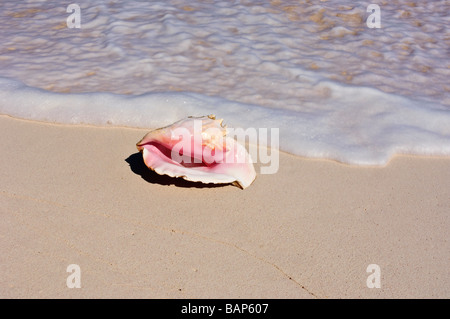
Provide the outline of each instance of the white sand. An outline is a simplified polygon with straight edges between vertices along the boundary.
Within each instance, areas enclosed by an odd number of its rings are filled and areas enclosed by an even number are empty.
[[[259,175],[253,185],[244,191],[234,186],[208,187],[157,176],[144,167],[134,145],[147,131],[121,128],[113,129],[43,124],[0,116],[2,131],[0,160],[1,194],[0,251],[0,298],[103,298],[107,297],[172,298],[450,298],[449,256],[450,158],[397,157],[385,168],[359,168],[326,161],[308,160],[281,153],[279,173],[272,175]],[[81,289],[68,289],[66,267],[75,263],[81,268]],[[378,264],[381,270],[381,288],[367,288],[368,264]]]

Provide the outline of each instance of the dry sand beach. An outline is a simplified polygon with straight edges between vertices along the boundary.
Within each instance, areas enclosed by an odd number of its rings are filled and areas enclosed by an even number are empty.
[[[147,130],[46,124],[0,116],[1,134],[1,226],[0,298],[328,298],[450,298],[449,251],[450,159],[398,156],[385,167],[354,167],[330,161],[306,159],[281,153],[279,172],[274,175],[259,175],[252,186],[244,190],[231,186],[210,187],[159,176],[146,169],[134,145]],[[66,284],[69,264],[78,264],[81,271],[81,288],[68,288]],[[381,288],[368,288],[366,268],[371,264],[379,264]]]

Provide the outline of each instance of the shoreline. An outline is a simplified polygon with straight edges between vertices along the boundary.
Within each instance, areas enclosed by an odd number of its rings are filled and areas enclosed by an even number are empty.
[[[160,176],[143,167],[135,143],[149,130],[143,129],[54,124],[15,119],[1,115],[0,122],[3,127],[1,165],[1,248],[2,252],[0,296],[4,298],[326,298],[450,298],[448,229],[450,225],[448,213],[450,181],[450,158],[397,155],[384,167],[353,166],[328,160],[308,159],[280,152],[279,172],[273,175],[258,175],[252,186],[244,190],[231,186],[211,186]],[[69,264],[78,264],[81,270],[81,289],[69,289],[66,284]],[[366,270],[370,264],[378,264],[381,270],[381,288],[368,288],[366,282],[369,274]]]

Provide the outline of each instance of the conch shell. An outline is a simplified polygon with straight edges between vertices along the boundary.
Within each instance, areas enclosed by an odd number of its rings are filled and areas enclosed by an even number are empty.
[[[214,115],[199,117],[189,117],[162,128],[151,131],[142,138],[136,145],[138,150],[142,152],[144,161],[147,167],[159,174],[174,177],[181,177],[189,181],[208,183],[232,183],[244,189],[251,185],[256,176],[252,160],[245,147],[232,138],[226,136],[226,129],[222,124],[223,119],[216,119]]]

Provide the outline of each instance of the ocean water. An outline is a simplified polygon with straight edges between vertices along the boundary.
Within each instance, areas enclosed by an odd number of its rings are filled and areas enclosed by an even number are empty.
[[[0,113],[15,117],[48,122],[153,128],[164,126],[190,115],[196,116],[215,114],[230,127],[280,128],[279,146],[281,150],[306,157],[331,159],[354,165],[385,165],[394,154],[450,156],[450,1],[372,1],[380,7],[380,28],[370,28],[366,22],[374,17],[366,9],[372,2],[343,0],[329,1],[276,0],[268,1],[247,0],[239,1],[192,0],[144,1],[86,0],[75,2],[24,0],[20,1],[2,0],[0,15]],[[80,27],[74,27],[76,11],[67,10],[71,3],[79,6]]]

